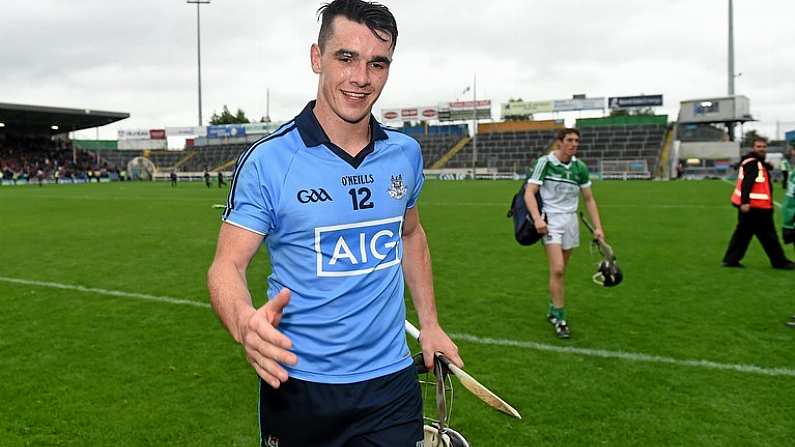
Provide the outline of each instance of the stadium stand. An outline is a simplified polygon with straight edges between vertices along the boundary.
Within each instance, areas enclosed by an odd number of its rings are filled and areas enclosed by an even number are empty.
[[[579,151],[579,158],[586,162],[592,172],[601,175],[604,170],[608,178],[650,178],[658,163],[667,128],[666,115],[651,123],[618,123],[604,119],[578,120],[577,125],[581,132],[581,145]],[[501,131],[482,133],[478,135],[478,149],[477,168],[494,168],[504,172],[525,173],[534,159],[550,150],[554,142],[558,125],[551,129],[543,130]],[[473,143],[471,142],[446,164],[444,168],[468,168],[472,167]]]
[[[68,132],[105,125],[129,117],[127,113],[4,103],[0,103],[0,155],[0,173],[2,185],[15,185],[38,181],[38,183],[87,181],[91,178],[106,178],[116,174],[112,167],[99,163],[94,154],[74,147],[67,137]]]
[[[206,146],[197,150],[197,155],[193,157],[181,166],[181,170],[186,171],[193,171],[198,172],[207,169],[212,171],[220,168],[231,161],[236,160],[240,153],[247,149],[249,145],[245,144]]]

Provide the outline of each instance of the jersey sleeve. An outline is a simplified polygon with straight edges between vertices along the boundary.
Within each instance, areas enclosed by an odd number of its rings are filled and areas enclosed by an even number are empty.
[[[274,193],[268,185],[266,173],[262,172],[255,159],[251,157],[238,167],[233,178],[225,212],[222,221],[264,236],[273,230],[275,220]]]
[[[425,178],[423,170],[424,163],[421,150],[419,143],[414,142],[415,147],[413,149],[409,154],[409,162],[411,163],[414,173],[414,187],[410,194],[407,204],[407,208],[413,208],[418,200],[424,185]]]
[[[546,156],[541,156],[536,162],[534,168],[527,181],[529,183],[537,184],[538,185],[542,185],[546,175],[548,159]]]
[[[592,181],[591,183],[589,171],[586,164],[578,160],[579,164],[580,164],[581,170],[578,176],[578,182],[580,189],[588,188],[592,186]]]

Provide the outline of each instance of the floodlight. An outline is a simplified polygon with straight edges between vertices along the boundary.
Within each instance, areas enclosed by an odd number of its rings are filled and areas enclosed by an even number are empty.
[[[59,130],[59,126],[57,125],[53,125],[49,127],[51,128],[49,129],[54,130]]]

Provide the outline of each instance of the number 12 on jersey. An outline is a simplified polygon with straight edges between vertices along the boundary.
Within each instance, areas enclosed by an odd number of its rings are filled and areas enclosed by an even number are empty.
[[[348,192],[351,197],[352,201],[353,210],[368,209],[375,207],[373,203],[374,202],[370,201],[371,196],[371,192],[369,188],[365,187],[357,188],[351,188]]]

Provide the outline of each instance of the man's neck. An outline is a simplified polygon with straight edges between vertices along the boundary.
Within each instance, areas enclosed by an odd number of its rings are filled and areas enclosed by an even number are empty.
[[[371,139],[369,115],[356,123],[351,123],[344,120],[335,114],[327,107],[321,106],[318,101],[313,110],[316,118],[331,142],[344,150],[345,152],[354,157],[369,144]]]
[[[556,150],[558,151],[554,151],[555,157],[562,163],[567,164],[571,161],[572,157],[571,156],[567,157],[566,156],[563,152],[564,151]]]

